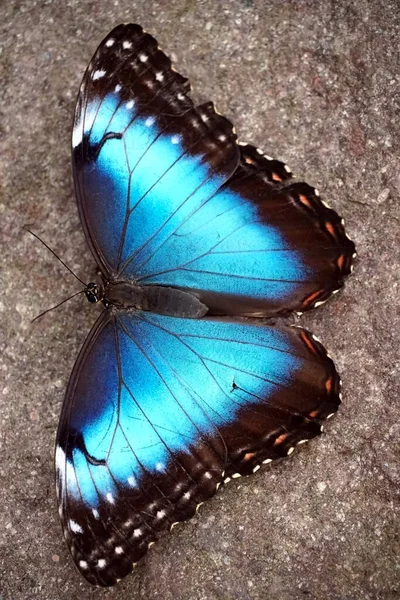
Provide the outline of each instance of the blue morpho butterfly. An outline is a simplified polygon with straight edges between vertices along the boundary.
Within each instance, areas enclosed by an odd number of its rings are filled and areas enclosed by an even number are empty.
[[[213,495],[223,481],[257,471],[261,464],[291,454],[295,445],[321,433],[321,421],[336,411],[340,402],[340,380],[334,365],[319,341],[303,328],[269,326],[238,317],[269,317],[316,307],[342,286],[343,279],[350,271],[355,246],[346,235],[340,217],[320,200],[316,190],[304,183],[293,183],[289,168],[249,145],[238,145],[231,122],[214,111],[213,103],[195,106],[189,96],[189,82],[172,68],[169,58],[158,49],[156,40],[135,24],[117,26],[101,43],[83,78],[77,102],[73,132],[73,170],[80,217],[89,245],[102,274],[102,284],[89,283],[85,291],[90,302],[102,302],[106,308],[95,323],[78,357],[68,385],[57,436],[56,461],[58,498],[64,533],[79,571],[90,583],[108,587],[127,575],[157,537],[177,522],[191,518],[200,504]]]

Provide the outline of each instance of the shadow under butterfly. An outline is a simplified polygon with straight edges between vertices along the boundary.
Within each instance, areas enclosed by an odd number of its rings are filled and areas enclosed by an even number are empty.
[[[321,421],[336,412],[340,402],[340,380],[334,365],[319,341],[303,328],[269,326],[239,317],[269,317],[314,308],[339,289],[350,270],[355,247],[346,235],[340,217],[320,200],[316,190],[304,183],[294,183],[287,167],[250,145],[238,145],[231,122],[215,112],[212,102],[195,107],[189,96],[189,81],[172,69],[170,59],[158,49],[156,40],[136,25],[119,25],[101,42],[83,78],[76,106],[72,146],[73,170],[79,212],[87,241],[102,274],[102,284],[89,284],[85,291],[88,299],[106,306],[92,329],[73,368],[61,414],[56,444],[56,477],[61,521],[75,564],[90,583],[109,587],[128,574],[161,532],[193,516],[199,504],[212,496],[224,480],[253,473],[263,464],[292,453],[294,445],[321,434]]]

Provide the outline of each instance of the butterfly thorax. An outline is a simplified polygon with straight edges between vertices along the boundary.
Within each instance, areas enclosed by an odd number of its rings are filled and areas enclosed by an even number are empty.
[[[208,308],[193,294],[189,292],[167,286],[147,285],[141,286],[129,281],[115,281],[109,280],[103,285],[95,283],[90,283],[85,290],[86,297],[91,302],[102,302],[107,308],[112,306],[118,309],[134,309],[144,311],[150,311],[159,314],[179,317],[194,318],[201,318],[208,312]]]

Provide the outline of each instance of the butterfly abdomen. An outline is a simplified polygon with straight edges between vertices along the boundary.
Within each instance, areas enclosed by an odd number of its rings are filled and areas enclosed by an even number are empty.
[[[207,306],[191,293],[170,287],[153,285],[145,286],[139,286],[132,282],[120,281],[122,282],[108,282],[104,291],[104,296],[107,304],[110,304],[120,309],[126,309],[133,308],[138,310],[149,311],[159,314],[171,316],[190,318],[202,318],[208,311]]]

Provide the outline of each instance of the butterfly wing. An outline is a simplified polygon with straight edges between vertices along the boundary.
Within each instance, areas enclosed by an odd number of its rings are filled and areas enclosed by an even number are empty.
[[[337,290],[350,270],[355,245],[347,238],[339,216],[322,203],[316,191],[306,184],[294,183],[285,165],[263,156],[251,145],[238,146],[231,123],[214,111],[212,104],[195,107],[188,95],[188,82],[172,69],[170,61],[158,48],[155,40],[136,25],[118,26],[105,38],[93,58],[84,77],[77,103],[73,137],[73,164],[79,210],[89,244],[105,277],[178,287],[192,291],[216,314],[241,315],[270,315],[311,308]]]
[[[239,161],[239,154],[230,122],[215,112],[211,102],[196,108],[187,93],[189,88],[188,81],[171,68],[171,62],[157,47],[157,42],[138,25],[121,25],[108,35],[97,50],[84,76],[77,102],[73,132],[72,151],[75,185],[81,219],[90,247],[106,278],[125,276],[122,265],[143,246],[169,224],[169,228],[177,225],[195,208],[205,203],[234,171]]]
[[[111,585],[127,574],[161,532],[192,516],[199,504],[214,494],[223,479],[253,472],[264,462],[290,454],[296,444],[320,434],[320,421],[336,410],[339,404],[339,379],[332,361],[312,335],[300,328],[276,328],[219,319],[194,320],[123,311],[104,311],[88,337],[74,368],[65,399],[58,432],[56,456],[58,497],[65,536],[79,570],[92,584]]]

